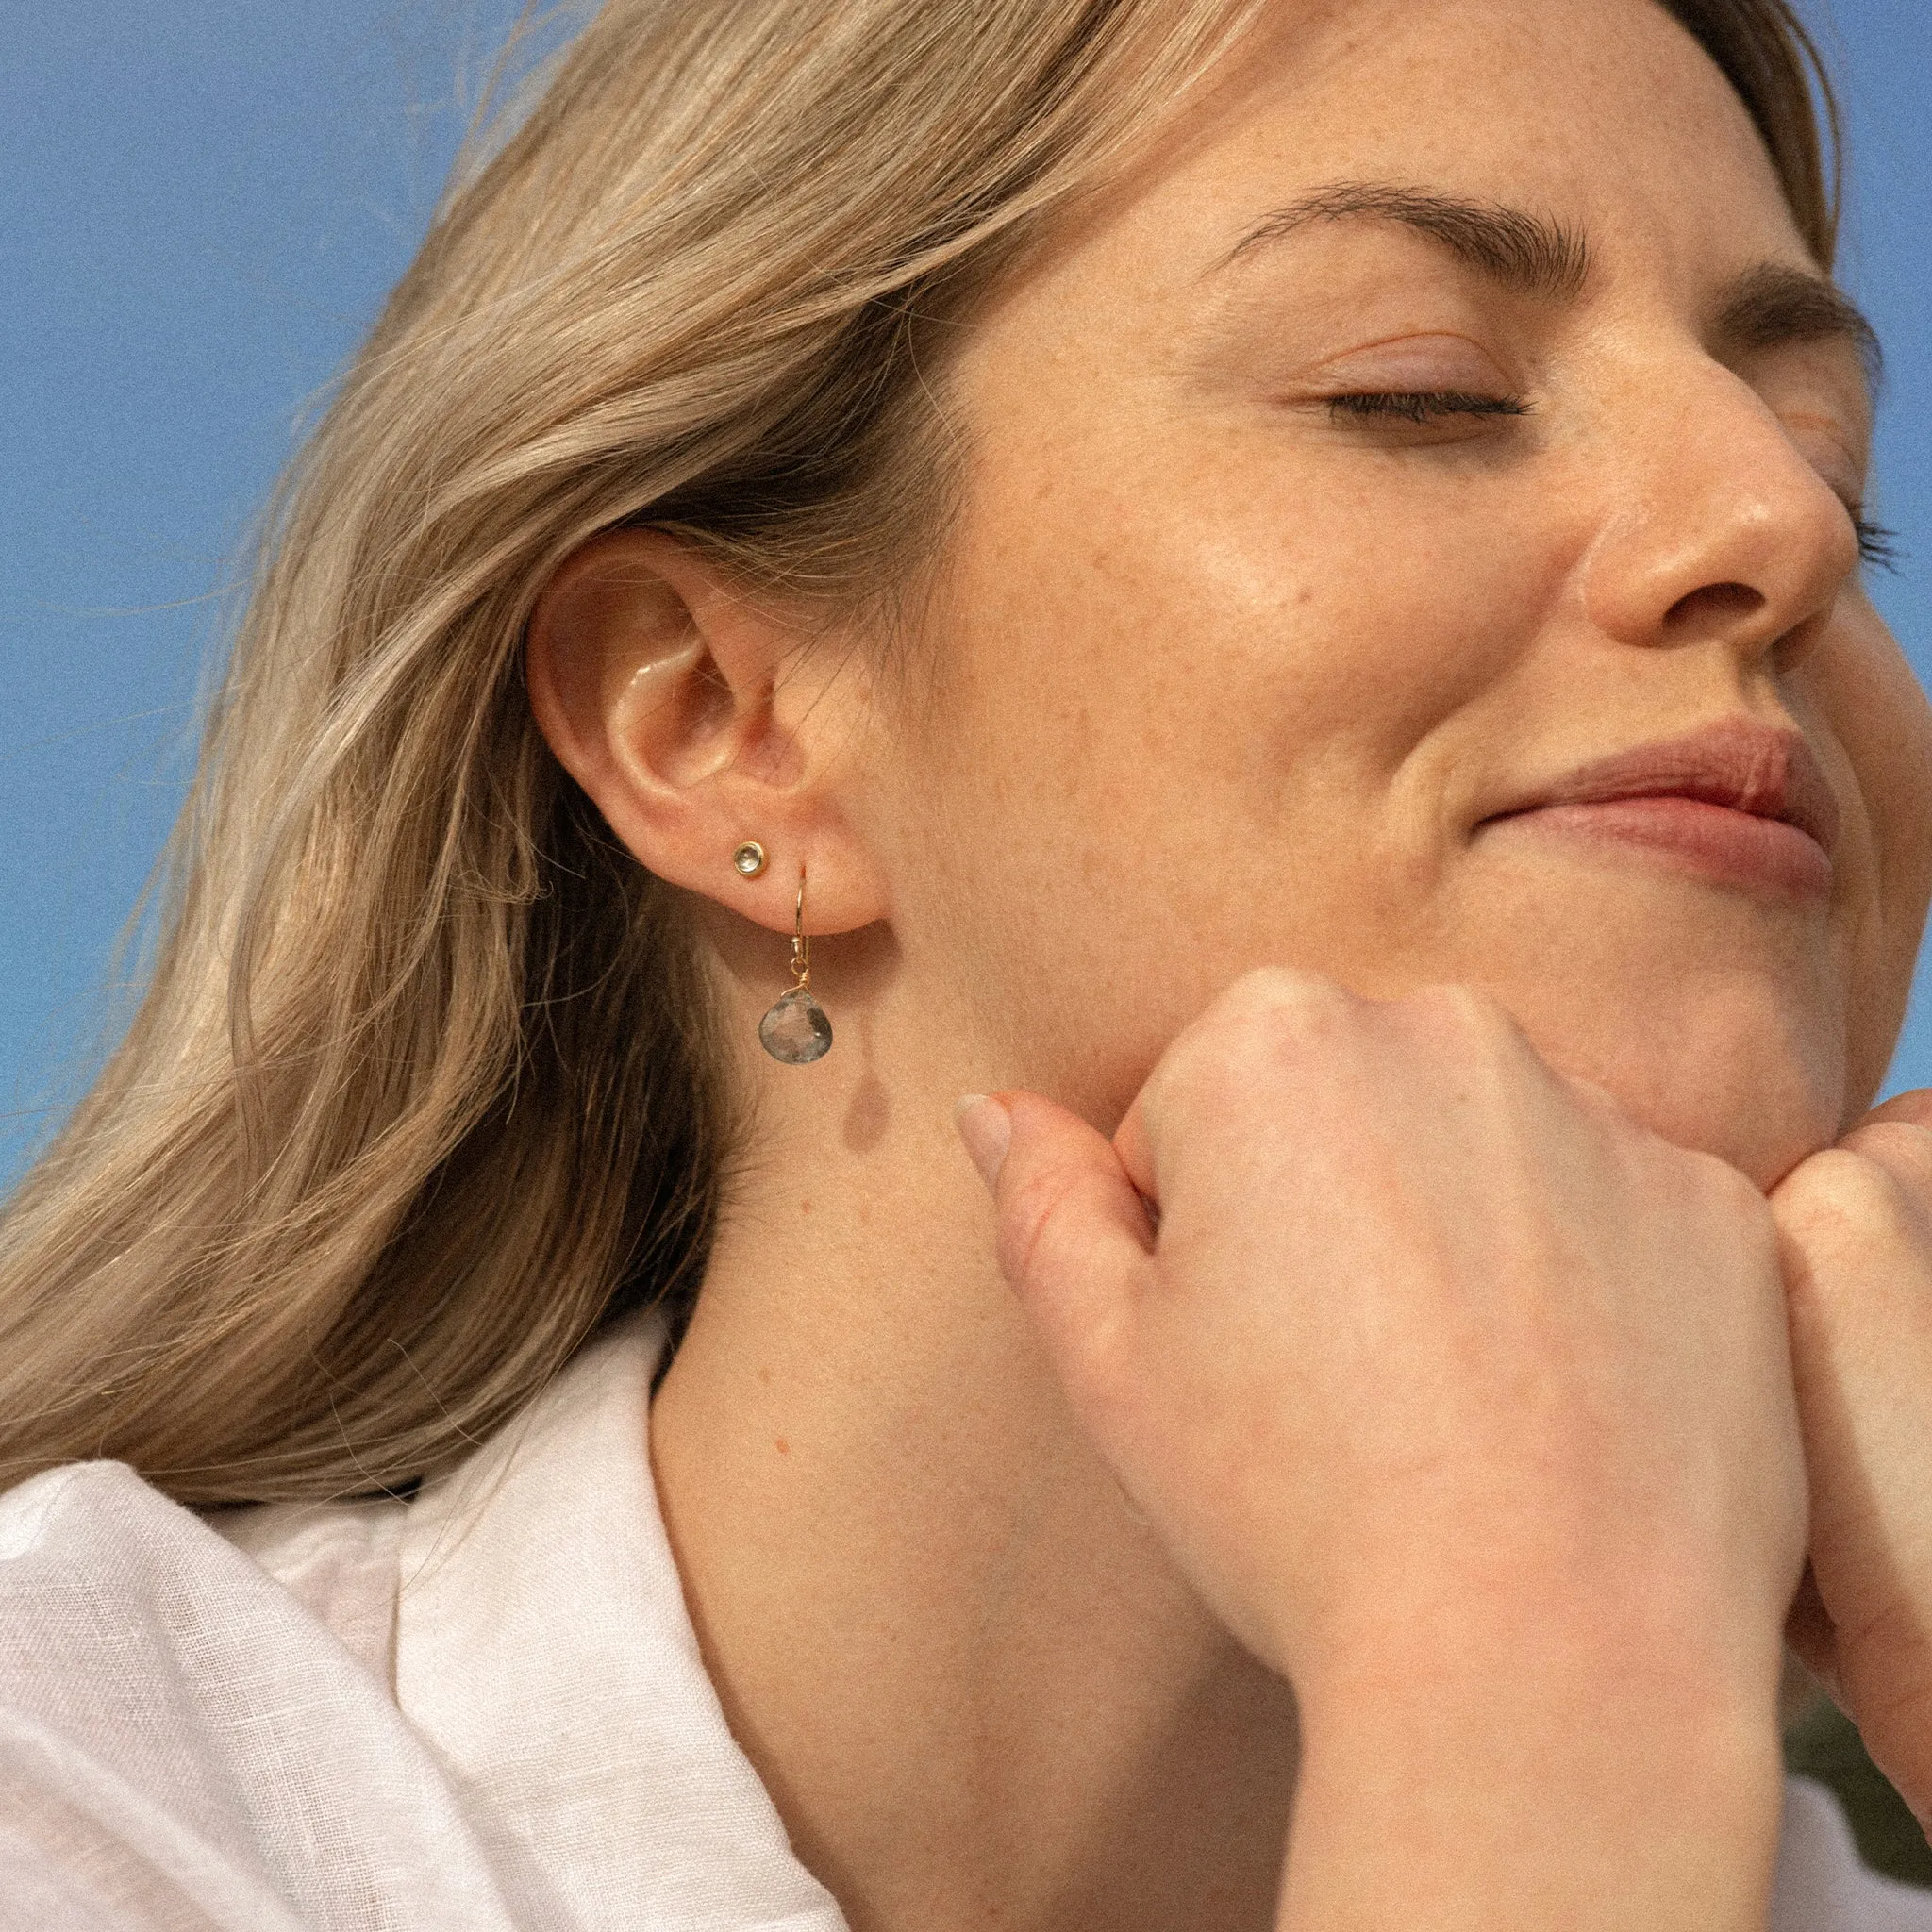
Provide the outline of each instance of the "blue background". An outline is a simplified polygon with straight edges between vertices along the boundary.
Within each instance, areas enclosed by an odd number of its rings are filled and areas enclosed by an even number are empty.
[[[518,9],[514,0],[92,0],[89,5],[9,8],[0,66],[0,300],[8,375],[0,395],[0,1184],[48,1132],[125,1014],[126,993],[108,983],[113,949],[178,803],[189,764],[196,694],[219,651],[225,571],[315,396],[350,353],[414,248],[492,58]],[[1924,0],[1840,0],[1836,20],[1815,11],[1851,108],[1852,218],[1843,276],[1886,337],[1892,373],[1881,438],[1876,511],[1918,561],[1874,591],[1924,676],[1932,672],[1932,325],[1925,212],[1932,205],[1932,142],[1924,132],[1932,18]],[[1891,1084],[1932,1085],[1932,975],[1922,970],[1920,998]]]

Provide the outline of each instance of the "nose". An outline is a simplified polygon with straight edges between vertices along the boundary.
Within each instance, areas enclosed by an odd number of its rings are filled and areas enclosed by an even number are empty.
[[[1615,490],[1583,573],[1587,614],[1597,630],[1623,642],[1651,648],[1718,642],[1750,661],[1774,653],[1785,669],[1814,645],[1844,584],[1859,566],[1858,540],[1850,512],[1755,391],[1721,364],[1706,361],[1687,377],[1665,386],[1646,383],[1649,403],[1611,466]]]

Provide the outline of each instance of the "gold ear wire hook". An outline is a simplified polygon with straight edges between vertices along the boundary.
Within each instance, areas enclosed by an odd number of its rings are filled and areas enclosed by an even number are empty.
[[[794,933],[792,941],[791,969],[794,976],[794,990],[806,990],[809,983],[809,940],[803,932],[802,920],[806,888],[806,871],[802,864],[794,911]]]

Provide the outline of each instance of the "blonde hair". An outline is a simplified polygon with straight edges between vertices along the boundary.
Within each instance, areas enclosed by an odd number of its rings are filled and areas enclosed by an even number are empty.
[[[255,587],[170,858],[164,921],[148,991],[125,1043],[12,1203],[0,1240],[0,1477],[80,1457],[119,1457],[182,1499],[202,1504],[372,1491],[437,1472],[512,1413],[616,1310],[695,1292],[733,1136],[703,975],[675,894],[621,851],[535,732],[521,686],[520,641],[535,595],[561,559],[600,529],[646,519],[712,546],[753,578],[831,605],[882,592],[943,524],[949,469],[932,427],[936,330],[1058,204],[1120,159],[1236,40],[1257,0],[611,0],[574,44],[533,110],[448,202],[272,511]],[[1711,50],[1753,108],[1810,245],[1828,261],[1832,232],[1801,34],[1780,0],[1686,0],[1671,8]]]

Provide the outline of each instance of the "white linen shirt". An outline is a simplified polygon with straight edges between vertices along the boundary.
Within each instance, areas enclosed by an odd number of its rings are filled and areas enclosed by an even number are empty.
[[[518,1421],[411,1501],[266,1506],[200,1519],[115,1463],[70,1464],[0,1495],[0,1932],[843,1932],[838,1905],[792,1855],[775,1808],[730,1732],[701,1659],[658,1508],[646,1447],[649,1386],[662,1334],[641,1319],[589,1349]],[[1932,1932],[1932,1896],[1864,1872],[1831,1798],[1796,1780],[1789,1786],[1773,1932]]]

